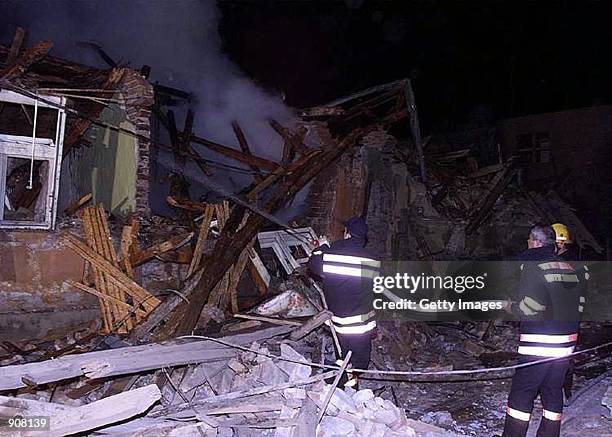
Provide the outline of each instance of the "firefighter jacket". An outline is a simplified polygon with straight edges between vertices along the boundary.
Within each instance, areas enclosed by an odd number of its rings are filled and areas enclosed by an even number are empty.
[[[514,313],[519,316],[521,323],[518,353],[524,355],[547,357],[561,357],[569,355],[573,352],[577,341],[579,324],[585,301],[583,279],[577,273],[573,265],[554,254],[554,245],[526,250],[519,258],[524,261],[521,265],[518,302],[513,308]]]
[[[340,334],[363,334],[371,331],[376,327],[375,314],[373,306],[372,278],[377,275],[380,268],[380,262],[375,260],[370,251],[364,248],[365,242],[364,238],[352,237],[351,238],[337,241],[329,246],[323,246],[313,251],[309,264],[310,271],[317,276],[323,278],[323,289],[329,310],[333,313],[332,322],[336,331]]]

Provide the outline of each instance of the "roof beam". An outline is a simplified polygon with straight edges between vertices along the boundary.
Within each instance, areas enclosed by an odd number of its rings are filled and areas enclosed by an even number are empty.
[[[248,155],[235,149],[192,135],[191,138],[191,142],[201,145],[213,151],[241,162],[250,166],[254,166],[260,169],[270,170],[271,171],[280,166],[275,162],[253,155]]]
[[[45,57],[52,47],[54,45],[49,41],[42,41],[28,49],[16,58],[14,62],[8,65],[4,69],[0,71],[0,80],[11,81],[16,79],[23,75],[28,69],[32,65]]]

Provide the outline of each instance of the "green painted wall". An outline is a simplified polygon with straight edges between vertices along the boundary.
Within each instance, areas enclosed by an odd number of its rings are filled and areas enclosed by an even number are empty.
[[[79,157],[73,161],[72,183],[81,195],[91,192],[95,203],[102,202],[106,210],[115,215],[124,216],[136,210],[136,173],[137,141],[133,136],[110,129],[97,126],[92,126],[85,137],[90,141],[91,145],[83,147]],[[135,127],[125,118],[125,112],[117,105],[105,109],[101,114],[100,121],[132,131]]]

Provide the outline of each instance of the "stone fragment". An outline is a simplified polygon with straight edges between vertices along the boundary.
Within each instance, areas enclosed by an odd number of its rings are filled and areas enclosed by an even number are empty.
[[[336,417],[328,416],[324,416],[319,425],[317,429],[317,437],[329,437],[352,436],[356,435],[356,430],[354,425],[349,421]]]

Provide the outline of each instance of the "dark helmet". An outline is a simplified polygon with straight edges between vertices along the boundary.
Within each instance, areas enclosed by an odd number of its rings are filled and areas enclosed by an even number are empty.
[[[363,218],[359,217],[353,217],[348,220],[344,222],[344,224],[348,231],[352,236],[357,237],[366,238],[368,233],[368,226]]]

